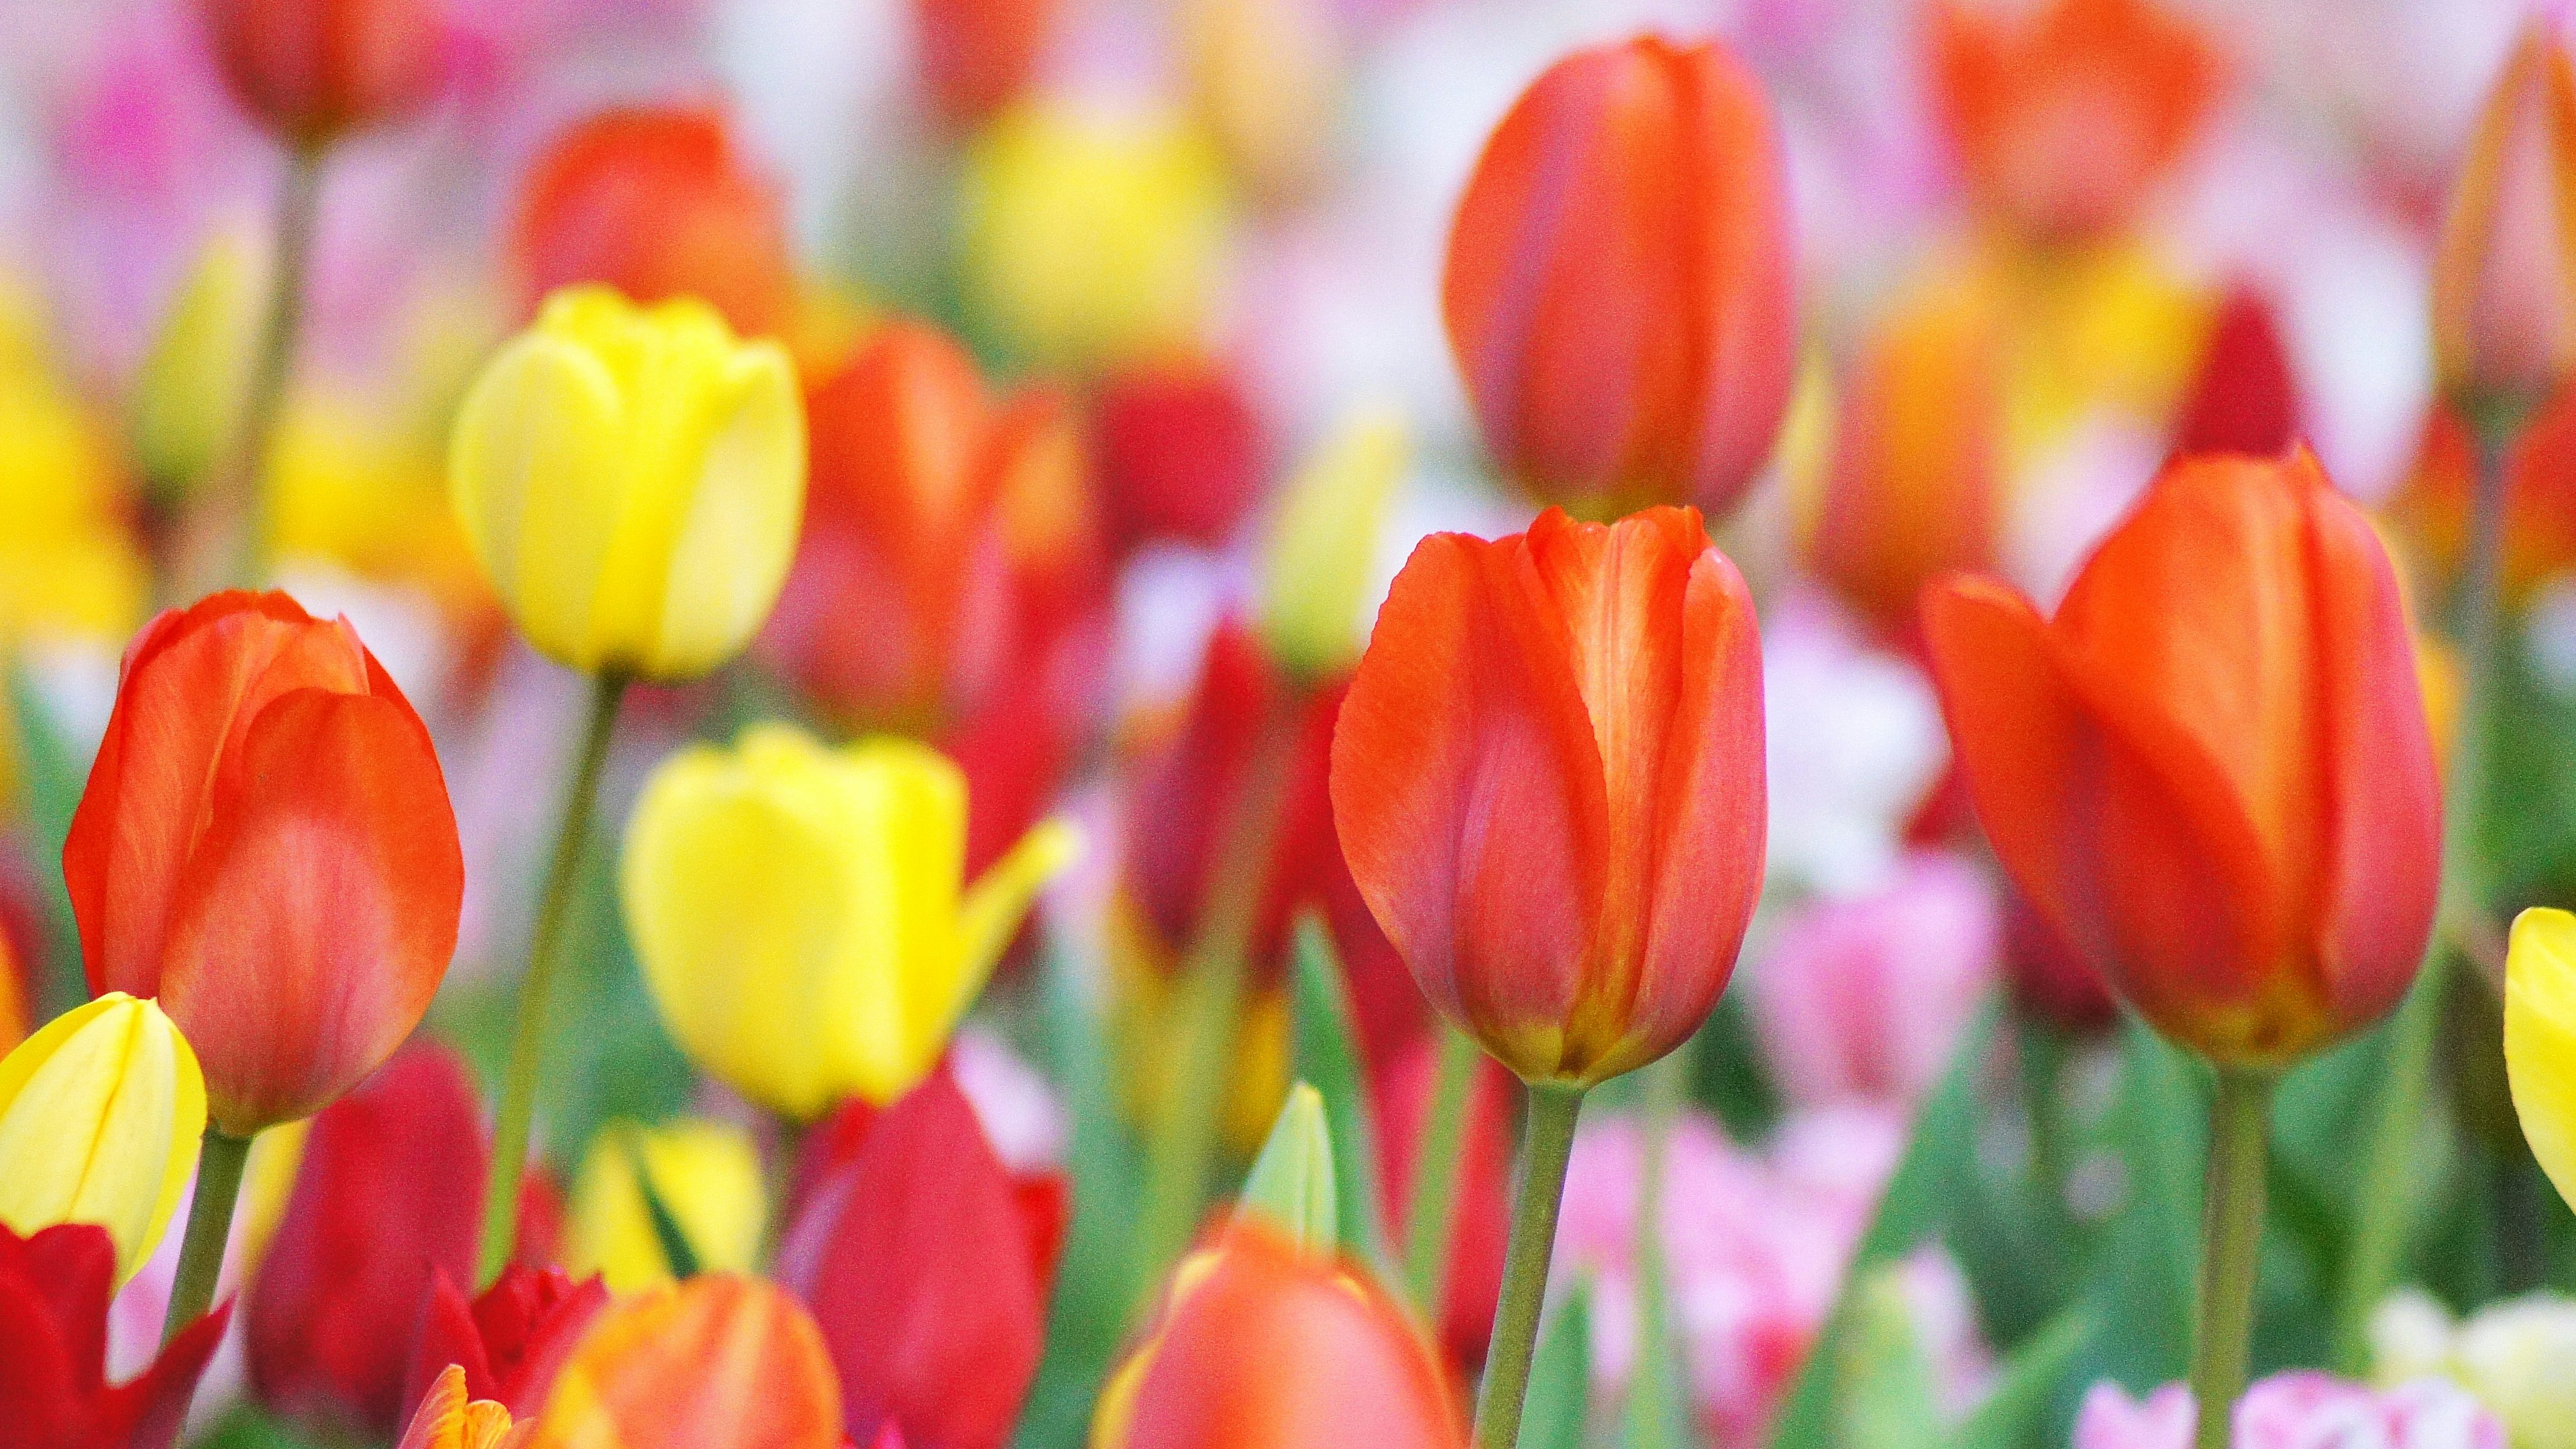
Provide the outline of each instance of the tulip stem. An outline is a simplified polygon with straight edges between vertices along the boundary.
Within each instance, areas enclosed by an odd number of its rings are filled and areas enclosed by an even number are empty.
[[[2266,1133],[2273,1079],[2268,1075],[2221,1067],[2212,1104],[2199,1290],[2198,1328],[2190,1376],[2197,1412],[2196,1449],[2229,1449],[2231,1412],[2247,1378],[2260,1247],[2266,1203]]]
[[[481,1225],[478,1282],[485,1287],[495,1280],[513,1256],[518,1200],[531,1131],[535,1095],[555,976],[562,953],[562,937],[616,717],[629,678],[621,672],[607,670],[595,676],[585,732],[567,793],[532,938],[528,970],[521,987],[512,1047],[504,1081]]]
[[[1521,1169],[1501,1291],[1492,1328],[1475,1421],[1477,1449],[1516,1449],[1537,1331],[1548,1279],[1564,1183],[1584,1089],[1560,1084],[1533,1084],[1530,1088]]]
[[[165,1318],[165,1343],[209,1310],[218,1285],[251,1139],[233,1136],[210,1124],[204,1133],[184,1239]]]
[[[1472,1039],[1443,1020],[1436,1020],[1437,1062],[1433,1091],[1417,1142],[1413,1188],[1407,1208],[1405,1252],[1406,1283],[1427,1322],[1440,1323],[1446,1288],[1445,1277],[1454,1222],[1459,1161],[1464,1141],[1464,1123],[1479,1051]]]
[[[274,216],[272,277],[239,416],[207,495],[217,517],[244,517],[245,528],[229,552],[219,545],[197,560],[198,566],[231,567],[231,582],[255,584],[272,561],[274,520],[262,481],[280,416],[307,300],[308,281],[317,233],[325,147],[299,144],[288,149]],[[199,578],[192,594],[226,581],[220,578]],[[228,531],[218,521],[207,538],[222,539]]]

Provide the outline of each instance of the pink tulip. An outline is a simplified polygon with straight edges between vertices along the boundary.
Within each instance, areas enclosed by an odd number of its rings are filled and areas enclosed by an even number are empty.
[[[2450,1381],[2426,1377],[2382,1391],[2311,1370],[2280,1373],[2254,1384],[2236,1404],[2233,1440],[2238,1449],[2506,1449],[2506,1435],[2494,1415]],[[2094,1384],[2081,1407],[2072,1435],[2072,1449],[2187,1449],[2193,1437],[2194,1401],[2187,1385],[2168,1383],[2139,1402],[2114,1383]]]

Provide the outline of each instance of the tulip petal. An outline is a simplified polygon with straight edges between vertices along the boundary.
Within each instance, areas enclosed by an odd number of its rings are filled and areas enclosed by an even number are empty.
[[[936,1034],[942,1039],[969,1008],[1044,887],[1082,856],[1082,834],[1069,822],[1056,816],[1038,822],[1000,859],[966,890],[959,906],[957,928],[961,966],[956,991],[940,1013],[945,1022]]]
[[[2513,924],[2508,952],[2504,1008],[2504,1049],[2512,1098],[2526,1141],[2564,1199],[2576,1204],[2576,917],[2556,909],[2526,909]]]
[[[714,1273],[616,1305],[601,1316],[562,1370],[528,1444],[534,1449],[835,1449],[841,1438],[840,1397],[828,1357],[812,1320],[786,1293],[758,1279]]]
[[[107,1228],[118,1249],[119,1282],[133,1275],[156,1246],[192,1173],[205,1121],[204,1088],[198,1065],[186,1042],[155,1005],[113,992],[62,1015],[0,1062],[0,1220],[24,1232],[60,1222],[92,1223]]]
[[[684,500],[662,590],[654,656],[658,672],[689,678],[713,668],[738,651],[772,612],[792,561],[804,506],[807,467],[805,420],[793,366],[780,346],[763,341],[745,347],[727,363],[723,383],[724,411],[712,426],[700,471]]]

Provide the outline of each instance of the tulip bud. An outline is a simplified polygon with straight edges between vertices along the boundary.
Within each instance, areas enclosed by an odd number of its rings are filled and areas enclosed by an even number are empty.
[[[209,475],[239,430],[265,289],[258,250],[237,231],[221,230],[210,235],[181,283],[152,340],[135,381],[131,427],[135,457],[146,479],[163,497],[174,497]]]
[[[840,1394],[813,1320],[786,1293],[760,1279],[713,1273],[622,1301],[602,1314],[566,1363],[523,1449],[586,1449],[605,1444],[627,1449],[837,1449],[841,1442]]]
[[[1279,502],[1264,566],[1261,617],[1264,641],[1285,666],[1309,679],[1328,678],[1347,670],[1358,658],[1368,591],[1374,579],[1378,539],[1407,465],[1407,439],[1401,421],[1389,413],[1361,412],[1340,425],[1293,476]]]
[[[1396,579],[1342,708],[1332,747],[1331,796],[1341,842],[1359,889],[1433,1005],[1527,1082],[1586,1087],[1655,1060],[1697,1030],[1728,980],[1762,879],[1765,814],[1761,658],[1751,598],[1734,566],[1710,544],[1697,510],[1654,508],[1611,525],[1579,524],[1551,508],[1524,534],[1489,542],[1458,533],[1426,537]]]
[[[2576,65],[2544,20],[2527,21],[2481,114],[2456,180],[2437,246],[2432,297],[2434,364],[2440,389],[2472,417],[2493,406],[2530,407],[2548,397],[2576,359]]]
[[[689,297],[641,308],[607,289],[584,284],[551,295],[534,325],[502,349],[470,388],[457,414],[450,454],[452,498],[474,553],[520,631],[540,652],[578,671],[626,670],[662,681],[702,676],[737,654],[771,611],[794,550],[806,485],[806,429],[792,365],[778,343],[739,341],[714,309]]]
[[[2411,984],[2434,916],[2441,838],[2439,787],[2407,615],[2389,559],[2368,520],[2336,492],[2304,448],[2278,460],[2190,456],[2171,463],[2080,571],[2052,620],[1998,581],[1964,577],[1935,584],[1923,604],[1928,651],[1960,768],[1986,835],[2027,901],[2160,1031],[2225,1067],[2275,1070],[2384,1015]]]
[[[112,1388],[103,1381],[117,1254],[107,1230],[88,1224],[60,1224],[23,1237],[0,1222],[0,1364],[0,1430],[15,1449],[167,1449],[176,1436],[199,1377],[224,1336],[231,1309],[228,1303],[179,1330],[137,1376]]]
[[[1450,233],[1442,300],[1451,347],[1491,453],[1534,496],[1606,518],[1651,503],[1694,503],[1718,516],[1733,509],[1768,456],[1791,390],[1794,335],[1790,228],[1783,159],[1770,106],[1753,74],[1716,42],[1681,47],[1653,35],[1571,53],[1537,78],[1498,126],[1469,180]]]
[[[2505,1002],[2505,1055],[2514,1106],[2530,1149],[2565,1199],[2576,1203],[2576,916],[2556,909],[2526,909],[2513,923],[2507,958]]]
[[[156,1246],[193,1172],[206,1117],[205,1089],[196,1059],[188,1044],[155,1003],[114,991],[58,1017],[0,1060],[0,1222],[21,1233],[69,1221],[104,1226],[117,1247],[118,1282],[130,1277]]]
[[[887,737],[829,749],[793,726],[770,724],[749,728],[732,751],[698,745],[667,760],[646,785],[627,831],[621,878],[626,918],[646,984],[676,1041],[700,1065],[761,1105],[809,1122],[852,1093],[884,1105],[929,1073],[1043,884],[1074,859],[1080,842],[1069,824],[1044,820],[969,888],[962,882],[967,800],[962,772],[931,748]]]
[[[323,146],[345,133],[396,118],[428,101],[441,81],[446,27],[436,0],[201,0],[201,9],[226,83],[243,108],[280,140],[299,149]]]
[[[599,283],[647,305],[693,295],[713,307],[744,337],[774,333],[788,320],[794,289],[784,206],[778,188],[739,151],[726,114],[713,106],[650,105],[611,108],[591,115],[557,136],[537,158],[521,186],[510,229],[512,261],[529,305],[568,284]]]
[[[590,1323],[611,1301],[606,1284],[596,1275],[576,1283],[561,1270],[512,1264],[479,1297],[469,1300],[443,1272],[434,1272],[403,1395],[413,1421],[438,1380],[451,1371],[461,1374],[463,1386],[474,1398],[494,1400],[518,1415],[531,1416],[541,1407],[557,1373]]]
[[[2212,325],[2198,373],[2177,419],[2174,448],[2177,453],[2229,452],[2268,457],[2284,453],[2302,434],[2299,390],[2273,308],[2261,293],[2242,286],[2229,291]]]
[[[1115,547],[1123,553],[1153,540],[1174,540],[1206,547],[1223,547],[1264,489],[1267,464],[1261,426],[1239,378],[1225,368],[1205,362],[1157,365],[1128,370],[1102,387],[1094,420],[1106,506]]]
[[[749,1271],[757,1259],[768,1214],[767,1193],[757,1149],[740,1127],[701,1119],[686,1119],[652,1128],[622,1122],[609,1124],[595,1137],[575,1179],[567,1223],[566,1264],[574,1274],[600,1274],[613,1294],[624,1295],[670,1282],[676,1269],[662,1239],[666,1231],[681,1236],[698,1270]]]
[[[497,1402],[468,1398],[465,1371],[459,1366],[451,1365],[441,1373],[411,1419],[396,1449],[503,1449],[513,1430],[511,1410]]]
[[[212,1123],[236,1138],[313,1113],[373,1071],[413,1029],[445,973],[456,939],[463,887],[460,843],[430,733],[346,620],[317,621],[285,595],[232,592],[161,614],[128,647],[111,716],[63,850],[64,871],[93,989],[157,998],[198,1055]]]

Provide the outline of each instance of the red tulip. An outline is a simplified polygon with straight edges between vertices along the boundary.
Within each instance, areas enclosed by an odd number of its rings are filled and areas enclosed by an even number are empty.
[[[1041,1358],[1047,1305],[1065,1215],[1061,1179],[1050,1175],[1026,1187],[1001,1164],[951,1072],[944,1066],[869,1123],[844,1165],[822,1174],[800,1207],[780,1253],[778,1276],[810,1306],[840,1380],[846,1432],[869,1443],[891,1424],[914,1449],[998,1449],[1008,1441]],[[847,1149],[847,1130],[826,1137],[833,1151]]]
[[[291,146],[319,147],[348,132],[393,119],[417,108],[433,95],[442,80],[446,26],[438,0],[200,0],[202,13],[225,81],[240,104],[262,125]]]
[[[462,858],[445,784],[426,727],[346,621],[317,622],[285,595],[233,592],[157,616],[127,649],[114,708],[63,851],[64,869],[94,993],[115,990],[157,999],[197,1050],[214,1125],[236,1137],[314,1113],[377,1068],[418,1022],[444,974],[456,941],[462,892]]]
[[[1502,120],[1468,181],[1449,240],[1442,299],[1448,334],[1488,447],[1505,469],[1539,497],[1607,516],[1648,503],[1695,503],[1717,515],[1732,509],[1768,456],[1790,391],[1795,343],[1786,175],[1771,110],[1754,75],[1716,42],[1685,46],[1646,36],[1572,53],[1541,74]]]
[[[1697,510],[1654,508],[1611,525],[1579,524],[1550,509],[1525,533],[1490,542],[1454,533],[1426,537],[1396,579],[1342,710],[1332,752],[1331,794],[1344,851],[1360,890],[1433,1004],[1527,1082],[1587,1086],[1659,1058],[1699,1027],[1728,979],[1762,879],[1766,811],[1759,645],[1751,600],[1735,567],[1709,543]]]
[[[520,189],[510,230],[512,256],[528,308],[557,287],[578,282],[604,282],[642,303],[693,294],[715,306],[739,334],[774,334],[788,323],[795,292],[784,206],[778,187],[738,148],[725,112],[708,105],[646,105],[604,109],[564,131],[537,157]]]
[[[1175,1273],[1169,1297],[1144,1343],[1102,1394],[1091,1443],[1098,1449],[1449,1449],[1464,1444],[1452,1388],[1404,1309],[1355,1264],[1305,1252],[1256,1225],[1238,1223],[1222,1232]]]
[[[2502,583],[2508,599],[2525,600],[2540,585],[2576,565],[2576,388],[2560,392],[2534,414],[2515,439],[2506,457]],[[2465,560],[2475,465],[2471,433],[2454,408],[2437,403],[2428,415],[2414,468],[2389,507],[2389,516],[2409,533],[2422,561],[2444,580],[2454,576]]]
[[[1024,92],[1032,80],[1054,21],[1059,0],[913,0],[920,79],[934,112],[950,126],[963,131],[982,124]]]
[[[145,1372],[114,1388],[104,1383],[108,1308],[115,1291],[116,1251],[105,1229],[85,1224],[52,1226],[24,1238],[0,1223],[0,1441],[13,1449],[164,1449],[174,1442],[199,1376],[222,1339],[230,1311],[229,1303],[194,1321],[168,1342]]]
[[[1453,1365],[1468,1373],[1483,1365],[1502,1282],[1509,1226],[1508,1186],[1513,1144],[1511,1077],[1493,1062],[1478,1061],[1459,1144],[1440,1318],[1441,1339]],[[1373,1103],[1380,1132],[1382,1211],[1392,1241],[1402,1242],[1420,1166],[1421,1141],[1436,1089],[1437,1042],[1425,1035],[1393,1059],[1374,1079]]]
[[[2284,453],[2299,437],[2301,405],[2297,385],[2273,309],[2260,293],[2240,286],[2228,294],[2218,314],[2195,381],[2178,419],[2174,448],[2177,453],[2229,452],[2269,457]]]
[[[1260,422],[1234,374],[1201,362],[1150,369],[1117,376],[1104,387],[1094,414],[1102,487],[1116,549],[1122,553],[1150,540],[1165,539],[1212,547],[1224,544],[1261,495],[1267,462]]]
[[[2055,0],[2027,17],[2008,19],[1983,8],[1945,0],[1931,14],[1929,73],[1935,105],[1974,200],[2042,240],[2085,240],[2130,224],[2145,194],[2172,169],[2215,104],[2222,77],[2220,63],[2209,42],[2188,22],[2160,11],[2151,0]]]
[[[441,1373],[452,1366],[462,1370],[469,1398],[501,1403],[516,1417],[532,1417],[542,1406],[555,1377],[592,1320],[610,1301],[604,1280],[594,1275],[577,1283],[561,1270],[512,1263],[484,1293],[470,1300],[442,1268],[433,1268],[407,1375],[401,1419],[410,1419]]]
[[[2336,492],[2304,447],[2276,461],[2222,456],[2177,459],[2082,568],[2052,621],[2002,583],[1969,577],[1937,584],[1925,598],[1925,633],[1951,736],[1981,823],[2023,894],[2159,1030],[2227,1067],[2279,1067],[2381,1016],[2406,992],[2431,927],[2438,882],[2442,808],[2407,615],[2388,559],[2368,521]]]

